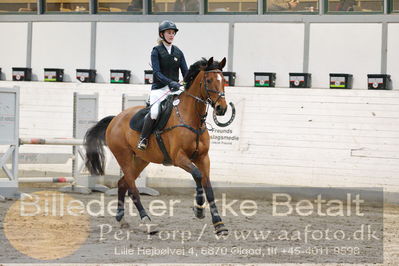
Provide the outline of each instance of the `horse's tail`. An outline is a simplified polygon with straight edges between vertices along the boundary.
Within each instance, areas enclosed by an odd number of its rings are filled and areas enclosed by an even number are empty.
[[[105,139],[105,133],[107,128],[111,121],[115,116],[108,116],[101,120],[87,131],[84,138],[84,146],[86,151],[86,155],[85,164],[91,175],[104,175],[105,157],[104,151]]]

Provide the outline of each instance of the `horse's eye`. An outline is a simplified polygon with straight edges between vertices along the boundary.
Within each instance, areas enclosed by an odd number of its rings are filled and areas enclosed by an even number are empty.
[[[210,84],[212,81],[209,79],[207,79],[207,83]]]

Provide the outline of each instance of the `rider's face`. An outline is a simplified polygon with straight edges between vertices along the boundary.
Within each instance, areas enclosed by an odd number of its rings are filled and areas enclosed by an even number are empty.
[[[174,39],[176,33],[175,30],[169,29],[163,32],[164,37],[167,42],[172,43]]]

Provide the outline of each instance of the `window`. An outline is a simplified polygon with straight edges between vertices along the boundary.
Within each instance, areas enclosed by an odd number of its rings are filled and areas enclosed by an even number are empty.
[[[151,5],[151,13],[170,12],[180,12],[199,13],[199,0],[152,0]]]
[[[383,12],[383,0],[328,0],[328,12]]]
[[[208,3],[207,10],[209,13],[216,12],[247,12],[256,13],[257,11],[258,3],[257,5],[257,0],[208,0]]]
[[[269,12],[314,12],[318,13],[319,11],[319,1],[317,0],[266,0],[267,2],[266,7],[266,11]]]
[[[0,13],[9,12],[29,12],[36,13],[37,11],[37,0],[0,0]]]
[[[98,0],[98,4],[97,9],[99,13],[104,12],[140,12],[140,14],[143,10],[143,0]]]
[[[393,0],[393,4],[392,8],[393,12],[399,12],[399,0]]]
[[[46,12],[89,12],[89,0],[46,0]]]

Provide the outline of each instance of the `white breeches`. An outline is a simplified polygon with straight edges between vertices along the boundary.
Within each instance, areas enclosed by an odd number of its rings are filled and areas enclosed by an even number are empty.
[[[159,114],[159,107],[161,103],[168,95],[175,94],[177,95],[181,93],[182,91],[180,90],[173,92],[170,91],[168,86],[166,86],[159,89],[153,90],[152,89],[150,95],[151,115],[150,113],[151,119],[157,119],[157,118]]]

